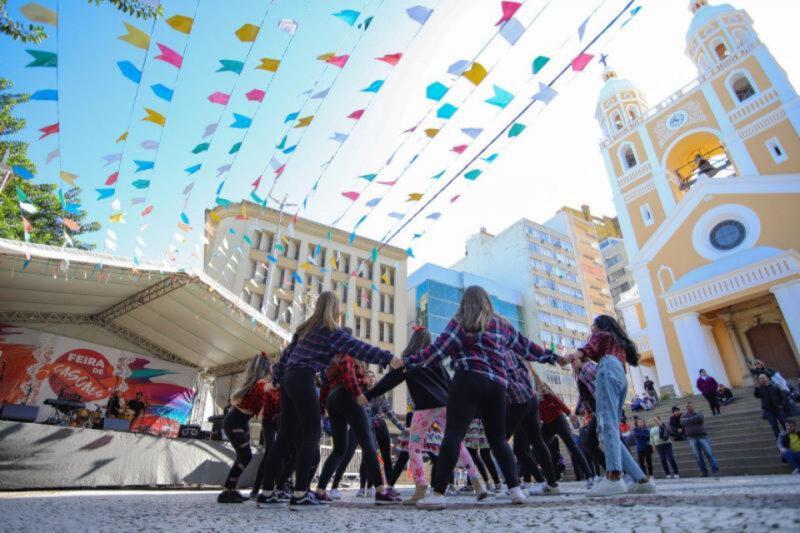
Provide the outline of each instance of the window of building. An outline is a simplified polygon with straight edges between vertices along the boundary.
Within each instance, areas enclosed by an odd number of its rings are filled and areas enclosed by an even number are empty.
[[[729,52],[727,46],[723,43],[719,43],[714,47],[714,51],[717,56],[720,60],[724,60],[729,56]]]
[[[617,264],[622,260],[621,255],[622,254],[617,254],[605,260],[606,267],[610,268],[611,267]]]
[[[620,113],[616,112],[612,115],[612,121],[616,130],[621,130],[623,127],[623,122]]]
[[[768,140],[767,140],[765,144],[771,155],[776,164],[780,164],[788,159],[788,156],[785,151],[783,147],[777,138],[774,137]]]
[[[730,86],[739,102],[743,102],[756,94],[756,91],[749,77],[742,73],[738,73],[733,79]]]
[[[649,204],[642,204],[640,208],[641,215],[645,226],[651,226],[654,222],[654,218]]]
[[[631,120],[635,121],[638,120],[639,116],[639,112],[637,108],[633,106],[630,106],[626,109],[628,109],[628,114]]]
[[[637,159],[632,146],[628,145],[624,145],[620,150],[620,156],[623,168],[627,170],[632,168],[637,165]]]

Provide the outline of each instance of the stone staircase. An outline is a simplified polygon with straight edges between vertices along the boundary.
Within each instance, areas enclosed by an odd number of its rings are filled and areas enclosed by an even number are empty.
[[[664,400],[652,411],[640,411],[633,413],[626,408],[629,423],[633,426],[633,415],[644,417],[649,428],[652,424],[652,416],[658,416],[668,424],[672,406],[677,405],[684,411],[687,402],[692,401],[696,410],[704,414],[706,432],[710,438],[713,452],[717,460],[722,475],[751,475],[784,474],[791,472],[791,468],[780,460],[775,439],[768,423],[761,418],[760,401],[753,396],[753,386],[733,390],[735,400],[732,404],[722,407],[722,414],[712,417],[708,405],[703,396],[696,396]],[[687,441],[673,442],[673,452],[679,467],[681,477],[699,477],[700,473],[693,453]],[[657,478],[665,477],[656,452],[653,456],[654,473]],[[562,455],[565,452],[562,444]]]

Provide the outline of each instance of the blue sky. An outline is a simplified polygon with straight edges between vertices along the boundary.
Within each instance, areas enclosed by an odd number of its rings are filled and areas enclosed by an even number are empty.
[[[131,20],[107,5],[95,6],[82,0],[61,1],[60,25],[42,45],[23,45],[0,36],[0,69],[21,91],[55,88],[56,68],[23,68],[30,60],[24,49],[59,50],[59,102],[31,102],[18,108],[29,121],[22,138],[31,142],[30,154],[40,169],[36,181],[56,182],[59,168],[79,176],[84,205],[105,230],[92,237],[102,251],[107,226],[117,234],[118,253],[133,256],[138,235],[144,258],[162,260],[170,243],[179,245],[179,261],[200,266],[191,253],[201,242],[204,209],[212,205],[221,179],[226,178],[221,196],[234,201],[250,196],[251,184],[264,169],[288,127],[282,122],[288,113],[315,114],[311,127],[289,130],[288,147],[303,138],[294,153],[277,157],[287,166],[274,191],[299,204],[319,177],[323,180],[301,215],[328,224],[352,207],[337,225],[348,232],[368,212],[358,232],[378,239],[418,206],[405,200],[413,192],[432,194],[439,185],[430,178],[442,170],[457,170],[530,101],[540,80],[546,82],[582,48],[576,29],[591,14],[585,32],[590,37],[628,2],[624,0],[527,0],[516,16],[528,29],[514,47],[496,34],[501,2],[452,0],[301,0],[201,2],[180,72],[166,63],[154,60],[159,42],[181,52],[187,37],[161,21],[156,22],[140,88],[120,75],[116,61],[128,60],[140,66],[145,52],[119,40],[125,20],[149,33],[152,22]],[[522,118],[527,128],[513,143],[497,143],[501,156],[474,183],[462,179],[391,244],[414,247],[418,262],[431,261],[447,265],[461,257],[465,239],[482,226],[497,232],[521,217],[544,222],[562,205],[590,204],[598,213],[613,214],[610,189],[597,145],[601,133],[593,118],[602,69],[595,59],[583,73],[569,73],[556,86],[560,96],[547,108],[538,104]],[[621,76],[631,78],[654,104],[696,76],[696,69],[683,54],[685,32],[691,18],[685,2],[642,0],[643,11],[623,29],[615,28],[590,52],[606,52]],[[792,25],[800,9],[793,0],[742,0],[734,4],[748,10],[760,35],[796,83],[800,66]],[[112,200],[97,201],[96,193],[118,164],[105,165],[102,156],[123,151],[116,138],[130,129],[116,190],[126,224],[108,224]],[[475,58],[490,72],[479,87],[446,73],[455,60]],[[254,68],[262,57],[280,57],[292,36],[277,29],[279,19],[296,19],[300,25],[276,75]],[[233,161],[230,147],[242,139],[245,130],[230,128],[234,112],[254,118],[232,170],[219,179],[216,168]],[[351,27],[330,14],[347,9],[376,17],[367,33]],[[233,34],[243,23],[259,24],[270,9],[251,53]],[[194,15],[196,0],[166,0],[165,16]],[[517,96],[504,110],[485,103],[495,84]],[[435,10],[424,27],[409,19],[404,10],[420,3]],[[327,52],[352,54],[345,70],[327,66],[315,57]],[[195,155],[190,151],[202,141],[204,128],[222,118],[208,152]],[[241,78],[230,72],[215,73],[220,59],[246,59]],[[451,88],[441,103],[425,99],[425,88],[436,80]],[[55,122],[58,109],[62,135],[38,141],[38,128]],[[167,116],[165,129],[142,120],[147,106]],[[149,88],[157,82],[175,90],[172,103],[159,100]],[[448,101],[460,108],[451,120],[436,119],[436,108]],[[539,54],[553,59],[537,77],[531,75],[531,61]],[[232,92],[231,100],[225,108],[206,99],[213,91]],[[316,84],[316,91],[333,86],[326,99],[307,101],[306,91]],[[261,107],[244,97],[254,87],[268,91]],[[374,59],[398,51],[405,55],[395,68]],[[357,178],[380,171],[377,181],[400,181],[392,188]],[[156,161],[153,171],[135,173],[134,160]],[[184,211],[194,231],[186,235],[175,226]],[[45,164],[46,156],[61,140],[62,159]],[[386,80],[378,94],[361,92],[375,80]],[[143,140],[160,140],[159,153],[139,147]],[[258,193],[263,196],[274,174],[268,166]],[[460,129],[471,127],[484,129],[473,143]],[[155,207],[142,230],[140,212],[147,205]],[[354,204],[340,195],[343,190],[363,193]],[[356,124],[346,116],[366,106],[365,116]],[[149,190],[133,189],[133,180],[151,179]],[[197,180],[185,207],[183,191],[193,177]],[[427,127],[442,127],[432,141],[421,132]],[[9,8],[14,15],[27,0],[10,0]],[[329,136],[352,130],[341,146]],[[202,170],[190,177],[183,169],[202,162]],[[434,226],[424,217],[435,211],[444,214]],[[414,134],[402,133],[425,116],[425,122]],[[372,198],[383,198],[374,211],[364,204]],[[450,148],[470,144],[460,157]],[[389,166],[384,163],[398,146],[402,147]],[[336,157],[327,169],[320,167],[336,152]],[[146,197],[143,204],[130,205],[136,197]],[[175,232],[186,239],[185,245],[174,240]],[[56,0],[38,0],[54,9]]]

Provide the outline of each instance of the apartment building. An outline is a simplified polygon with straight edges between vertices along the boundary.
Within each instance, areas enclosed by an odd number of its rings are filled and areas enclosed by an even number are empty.
[[[628,260],[624,242],[621,238],[612,237],[608,237],[598,243],[606,271],[610,291],[615,307],[620,301],[621,295],[632,288],[635,284],[632,274],[628,268]],[[617,309],[617,314],[618,318],[622,318],[622,314]]]

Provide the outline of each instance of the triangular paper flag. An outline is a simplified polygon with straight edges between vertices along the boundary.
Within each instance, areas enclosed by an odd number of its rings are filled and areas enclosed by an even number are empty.
[[[534,100],[545,102],[543,103],[548,104],[559,94],[555,90],[548,86],[540,82],[539,83],[539,90],[533,97]]]
[[[299,26],[298,23],[291,19],[283,19],[279,21],[278,26],[279,30],[284,31],[290,34],[294,34],[297,30]]]
[[[43,101],[58,101],[58,94],[57,90],[53,89],[45,89],[43,90],[38,90],[31,94],[29,98],[30,100]]]
[[[343,133],[335,132],[333,136],[329,139],[341,143],[345,142],[348,136],[347,135]]]
[[[59,123],[55,123],[44,127],[38,130],[43,133],[39,138],[39,140],[43,139],[60,131]]]
[[[469,70],[465,71],[462,75],[476,86],[480,84],[487,75],[487,70],[479,63],[475,62],[470,65]]]
[[[482,172],[482,171],[478,169],[474,169],[465,173],[464,176],[465,179],[473,181],[479,177]]]
[[[331,88],[327,88],[323,90],[316,93],[311,96],[310,95],[310,99],[321,99],[325,98],[328,94]]]
[[[374,207],[378,205],[382,199],[383,198],[374,198],[368,201],[367,201],[365,205],[368,207]]]
[[[350,26],[353,26],[357,20],[360,14],[360,12],[352,10],[343,10],[336,13],[332,13],[333,16],[338,18],[343,21]]]
[[[33,61],[25,66],[28,67],[57,67],[58,62],[57,59],[57,54],[52,52],[37,50],[27,50],[25,51],[33,57]]]
[[[425,133],[427,137],[432,138],[433,138],[438,134],[439,130],[440,129],[434,128],[429,128],[424,130]]]
[[[512,46],[516,44],[525,31],[523,26],[516,18],[512,18],[501,27],[499,31],[500,35]]]
[[[118,61],[117,65],[124,77],[137,84],[141,82],[141,71],[136,67],[129,61]]]
[[[147,170],[153,169],[155,165],[155,161],[149,161],[133,160],[134,164],[137,166],[136,173]]]
[[[121,40],[127,42],[133,46],[144,50],[148,49],[150,41],[149,35],[130,24],[123,21],[123,23],[127,31],[125,35],[118,37]]]
[[[452,104],[446,103],[438,109],[437,114],[437,118],[450,119],[454,115],[458,108]]]
[[[163,127],[165,124],[166,119],[163,115],[159,113],[154,110],[148,108],[144,108],[147,115],[141,120],[151,122]]]
[[[60,156],[60,149],[55,149],[53,150],[47,154],[46,160],[46,164],[48,164],[54,159]]]
[[[514,123],[509,130],[508,135],[509,138],[517,137],[526,127],[524,124],[518,123]]]
[[[260,27],[248,23],[243,25],[235,31],[235,34],[241,42],[254,42],[259,32]]]
[[[513,95],[507,91],[496,85],[493,85],[494,92],[494,96],[484,101],[485,102],[496,106],[501,108],[505,108],[513,99]]]
[[[155,84],[150,87],[156,96],[168,102],[171,102],[174,92],[163,84]]]
[[[432,100],[439,101],[447,93],[448,89],[445,85],[437,81],[429,85],[426,89],[426,97]]]
[[[325,60],[326,63],[331,64],[340,68],[344,68],[344,67],[349,59],[350,55],[343,55],[339,56],[331,56]]]
[[[354,111],[346,117],[351,119],[358,120],[363,116],[365,110],[363,109],[359,109],[355,111]]]
[[[185,169],[186,172],[191,175],[195,173],[200,170],[202,165],[199,163],[197,164],[192,166]]]
[[[265,95],[265,91],[258,89],[254,89],[246,93],[246,97],[249,101],[253,101],[262,102]]]
[[[182,64],[183,57],[179,53],[165,45],[158,43],[156,44],[162,53],[158,55],[153,59],[163,61],[175,67],[180,69]]]
[[[538,56],[532,63],[532,71],[533,75],[537,75],[551,59],[548,57],[542,56]]]
[[[229,154],[234,154],[240,150],[242,143],[240,140],[240,142],[234,143],[230,149],[228,153]]]
[[[464,144],[460,145],[454,146],[454,147],[450,150],[458,154],[463,154],[463,153],[468,147],[468,145]]]
[[[294,128],[298,128],[307,127],[312,121],[314,117],[311,115],[312,116],[308,116],[300,118],[298,120],[294,127]]]
[[[590,54],[582,53],[575,57],[572,61],[571,65],[573,70],[577,72],[580,72],[584,70],[586,66],[590,63],[594,56]]]
[[[378,175],[376,174],[364,174],[366,175],[361,175],[357,177],[360,179],[364,179],[369,182],[372,182],[375,178]]]
[[[205,138],[213,134],[216,130],[219,124],[215,123],[214,124],[210,124],[206,126],[204,131],[203,138]]]
[[[13,172],[18,176],[26,180],[30,180],[34,177],[30,170],[24,167],[15,164],[12,168]]]
[[[233,72],[239,74],[241,73],[244,65],[245,64],[241,61],[225,59],[218,60],[221,65],[220,68],[215,71],[218,72]]]
[[[424,6],[419,5],[406,9],[407,14],[411,19],[420,24],[425,24],[431,14],[433,10]]]
[[[230,95],[222,92],[217,91],[208,96],[208,100],[213,103],[225,105],[229,102]]]
[[[428,219],[433,220],[437,220],[441,217],[441,213],[437,212],[435,212],[430,214],[425,218]]]
[[[521,6],[522,5],[520,2],[506,1],[502,1],[501,6],[502,16],[495,25],[496,26],[506,22],[510,20]]]
[[[384,82],[384,80],[377,80],[372,82],[369,86],[361,90],[361,92],[368,92],[377,93],[380,89],[382,86]]]
[[[396,66],[402,57],[402,53],[395,53],[393,54],[387,54],[383,56],[375,59],[384,62],[392,66]]]
[[[261,64],[255,68],[271,72],[277,72],[280,65],[280,60],[276,59],[268,58],[260,58]]]
[[[205,143],[201,143],[194,147],[192,151],[193,154],[198,154],[204,152],[208,150],[210,146],[210,142],[203,142]]]
[[[591,17],[587,17],[580,25],[578,29],[579,42],[582,41],[585,33],[586,27]]]
[[[60,174],[60,179],[73,186],[75,185],[75,181],[78,177],[77,175],[66,171],[61,171]]]
[[[101,200],[109,198],[114,196],[115,192],[115,188],[95,188],[96,191],[99,195],[97,199],[98,201]]]
[[[115,172],[110,175],[109,176],[105,182],[105,185],[109,186],[114,184],[118,181],[119,172]]]
[[[341,193],[342,196],[351,200],[351,201],[355,201],[359,198],[360,194],[358,192],[352,191],[346,191]]]
[[[471,138],[474,139],[478,137],[482,131],[482,128],[463,128],[462,127],[461,132],[465,134]]]
[[[138,189],[145,189],[149,187],[150,185],[150,180],[136,180],[132,182],[132,186]]]
[[[238,129],[244,129],[249,128],[252,122],[252,119],[241,114],[233,113],[234,123],[230,127]]]
[[[20,7],[20,11],[27,20],[34,22],[39,22],[56,26],[57,24],[57,13],[54,11],[35,2],[31,2]]]
[[[414,202],[418,201],[423,197],[423,193],[409,193],[406,202]]]
[[[448,68],[448,73],[454,76],[459,76],[463,74],[470,66],[471,62],[467,60],[459,60],[452,64]]]
[[[175,30],[188,35],[191,31],[193,22],[193,19],[189,17],[181,15],[174,15],[166,20],[167,24],[169,24]]]

